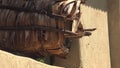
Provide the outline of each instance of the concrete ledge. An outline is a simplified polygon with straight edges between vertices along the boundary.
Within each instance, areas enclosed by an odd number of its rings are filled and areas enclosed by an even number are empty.
[[[38,62],[32,59],[26,57],[22,57],[18,56],[5,52],[1,50],[0,51],[0,68],[63,68],[61,67],[52,66],[42,63]]]

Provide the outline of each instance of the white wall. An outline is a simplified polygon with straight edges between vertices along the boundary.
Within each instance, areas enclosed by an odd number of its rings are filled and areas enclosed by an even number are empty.
[[[109,46],[108,29],[108,17],[107,12],[108,8],[107,7],[107,0],[87,0],[87,3],[86,4],[81,6],[82,17],[81,19],[82,23],[85,28],[95,28],[93,27],[97,28],[97,30],[93,32],[92,36],[88,37],[84,37],[78,40],[74,40],[74,41],[72,45],[71,51],[66,60],[63,60],[56,58],[55,65],[67,67],[65,68],[111,68],[110,63],[110,53]]]
[[[93,32],[92,36],[88,37],[83,37],[80,41],[81,45],[80,46],[81,57],[82,63],[82,67],[85,68],[110,68],[110,54],[109,45],[108,30],[108,22],[107,7],[107,0],[88,0],[87,4],[82,6],[82,11],[81,9],[82,13],[82,23],[83,23],[85,28],[89,28],[96,27],[97,29],[97,30]]]

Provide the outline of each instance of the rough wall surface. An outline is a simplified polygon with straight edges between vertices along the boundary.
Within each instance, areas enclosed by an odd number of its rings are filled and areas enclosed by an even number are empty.
[[[108,30],[108,21],[107,6],[107,0],[88,0],[88,3],[87,4],[82,6],[82,20],[81,18],[83,25],[84,23],[84,27],[86,28],[90,27],[88,28],[96,27],[97,29],[97,30],[93,32],[92,36],[88,37],[83,37],[80,41],[81,45],[80,46],[82,65],[83,68],[111,68],[110,63],[110,54],[109,45]]]
[[[120,68],[120,52],[119,54],[120,50],[120,0],[109,0],[109,4],[108,2],[109,8],[108,6],[109,10],[108,13],[109,11],[108,15],[109,13],[109,19],[108,17],[109,21],[109,27],[110,41],[111,56],[111,67],[114,68]]]
[[[61,68],[63,67],[58,67],[52,66],[42,63],[36,61],[29,58],[28,58],[17,56],[14,55],[0,50],[0,68]]]
[[[110,56],[108,36],[108,25],[107,8],[107,0],[87,0],[87,3],[86,4],[81,6],[82,17],[81,20],[84,27],[85,28],[91,28],[96,27],[97,29],[97,30],[93,32],[92,36],[88,37],[84,37],[79,40],[74,40],[72,44],[71,51],[66,60],[61,60],[57,58],[56,57],[55,65],[67,67],[65,68],[111,68],[110,63]]]

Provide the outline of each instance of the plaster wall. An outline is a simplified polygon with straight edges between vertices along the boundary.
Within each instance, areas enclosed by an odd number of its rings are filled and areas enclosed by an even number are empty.
[[[55,63],[55,65],[67,67],[65,68],[111,68],[110,59],[109,41],[108,34],[108,15],[107,11],[108,9],[107,2],[109,1],[105,0],[87,0],[86,4],[85,5],[81,5],[81,13],[82,13],[81,17],[81,21],[85,29],[86,28],[95,28],[93,27],[97,28],[97,30],[93,32],[92,31],[92,35],[88,37],[84,37],[80,39],[75,40],[75,38],[73,41],[70,54],[69,54],[67,59],[66,60],[62,60],[58,58],[56,58]]]

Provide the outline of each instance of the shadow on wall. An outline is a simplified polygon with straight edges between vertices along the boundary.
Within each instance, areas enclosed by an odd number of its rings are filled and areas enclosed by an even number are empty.
[[[91,8],[103,11],[107,11],[106,1],[108,0],[87,0],[85,4],[85,6],[91,7]]]
[[[80,66],[80,50],[79,52],[80,48],[79,44],[80,46],[79,39],[73,39],[72,41],[72,45],[70,51],[70,52],[66,59],[61,59],[56,57],[55,60],[55,61],[54,65],[59,66],[61,66],[67,68],[79,68]]]

